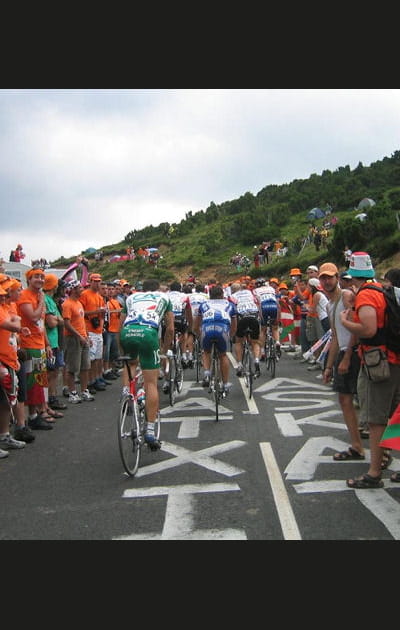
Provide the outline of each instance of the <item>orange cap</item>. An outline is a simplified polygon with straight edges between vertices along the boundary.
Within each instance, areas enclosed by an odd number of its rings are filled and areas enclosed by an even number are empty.
[[[54,289],[58,286],[58,277],[54,274],[48,273],[50,274],[45,274],[45,281],[43,287],[44,290],[46,291]]]

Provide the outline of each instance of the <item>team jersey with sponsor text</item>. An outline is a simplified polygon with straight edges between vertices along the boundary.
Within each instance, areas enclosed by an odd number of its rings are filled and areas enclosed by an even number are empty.
[[[125,326],[131,324],[148,325],[158,329],[166,312],[173,311],[171,302],[166,294],[156,291],[150,291],[148,292],[137,292],[128,296],[126,302],[124,313],[126,310],[126,318],[123,325]]]

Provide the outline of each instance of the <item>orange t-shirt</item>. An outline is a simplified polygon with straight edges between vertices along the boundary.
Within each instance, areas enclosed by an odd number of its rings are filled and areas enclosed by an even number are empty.
[[[90,288],[83,290],[79,298],[79,299],[83,306],[86,314],[86,312],[94,311],[100,308],[104,308],[106,305],[104,300],[101,294],[92,290]],[[103,332],[104,317],[104,313],[100,314],[98,313],[94,313],[89,315],[85,315],[85,319],[86,329],[88,332],[101,333]],[[98,317],[100,321],[100,325],[95,328],[90,320],[94,317]]]
[[[109,326],[108,331],[114,333],[120,331],[121,323],[120,318],[120,314],[122,310],[122,307],[117,299],[112,298],[107,301],[108,310],[110,310],[109,319]],[[115,310],[118,310],[118,312],[110,312]]]
[[[383,294],[377,291],[372,290],[372,291],[363,290],[356,293],[355,306],[354,321],[359,322],[358,312],[361,307],[367,305],[375,308],[377,316],[377,327],[381,329],[384,325],[386,302]],[[378,347],[380,347],[386,351],[389,363],[400,365],[400,354],[392,351],[383,345]],[[362,350],[374,347],[360,342],[358,352],[362,361]],[[382,285],[375,282],[376,286],[382,287]],[[368,287],[368,284],[362,286]]]
[[[69,319],[72,327],[82,336],[86,338],[87,336],[87,332],[85,322],[84,312],[84,308],[80,300],[76,300],[69,297],[65,299],[62,305],[62,315],[64,319]],[[64,336],[73,336],[73,334],[64,326]]]
[[[20,337],[20,344],[21,348],[37,349],[41,349],[45,348],[45,308],[43,308],[42,316],[35,322],[25,316],[21,310],[20,306],[23,304],[31,304],[34,310],[37,309],[39,302],[39,297],[37,293],[28,288],[22,291],[17,302],[18,315],[21,317],[21,327],[28,327],[32,335]]]
[[[20,366],[18,361],[17,352],[17,342],[15,334],[8,330],[4,329],[1,325],[4,320],[8,319],[10,312],[7,304],[0,304],[0,361],[15,370],[18,370]]]

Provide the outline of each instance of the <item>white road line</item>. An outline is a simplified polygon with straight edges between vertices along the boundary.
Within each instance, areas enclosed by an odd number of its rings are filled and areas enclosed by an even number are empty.
[[[248,397],[247,389],[243,379],[235,376],[236,380],[240,383],[243,393],[245,399],[249,410],[243,411],[243,414],[250,414],[255,415],[259,414],[258,408],[254,400],[254,386],[253,388],[253,392],[251,400]],[[232,365],[235,371],[237,367],[237,362],[233,356],[231,352],[227,352],[227,355]]]
[[[260,447],[274,497],[276,506],[282,529],[283,535],[285,540],[301,540],[301,536],[290,503],[282,478],[280,471],[278,466],[270,442],[261,442]]]

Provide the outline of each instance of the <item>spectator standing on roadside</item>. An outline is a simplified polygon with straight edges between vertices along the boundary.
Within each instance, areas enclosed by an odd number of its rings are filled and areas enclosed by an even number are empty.
[[[27,425],[26,411],[27,389],[24,352],[20,347],[20,335],[30,335],[29,329],[22,327],[19,333],[14,332],[9,340],[9,345],[15,346],[19,363],[19,367],[16,371],[18,386],[17,400],[14,409],[13,407],[14,424],[13,437],[17,440],[29,443],[35,441],[35,436],[33,432]],[[22,284],[17,278],[8,278],[3,282],[0,278],[1,286],[7,293],[5,305],[9,314],[17,316],[18,315],[16,303],[22,290]]]
[[[384,295],[374,290],[368,290],[368,286],[374,283],[375,274],[369,254],[365,252],[352,252],[348,271],[353,278],[357,292],[355,298],[354,311],[350,309],[343,310],[340,315],[343,326],[358,337],[361,366],[358,377],[357,388],[360,407],[360,419],[369,425],[370,462],[367,473],[357,478],[347,480],[348,487],[356,489],[383,488],[382,470],[390,464],[391,457],[387,455],[384,462],[385,451],[379,445],[388,420],[392,415],[400,401],[400,353],[395,353],[386,347],[384,332],[385,307],[386,305]],[[389,363],[390,375],[388,380],[377,382],[370,380],[364,366],[364,353],[367,349],[378,347],[385,351]]]
[[[106,309],[106,305],[104,300],[100,293],[100,285],[102,278],[100,274],[92,272],[89,276],[89,287],[83,290],[79,298],[84,308],[85,314],[85,322],[90,344],[89,351],[90,349],[91,368],[89,374],[89,381],[88,388],[91,394],[96,394],[97,391],[104,391],[106,388],[106,383],[102,377],[103,371],[103,338],[104,316]]]
[[[119,345],[119,336],[121,325],[121,318],[122,308],[117,298],[116,299],[117,287],[111,283],[108,287],[107,311],[108,317],[108,325],[105,329],[103,335],[104,348],[103,355],[104,372],[103,377],[107,380],[114,380],[118,377],[113,370],[114,363],[120,354]]]
[[[63,334],[64,321],[54,298],[54,295],[58,287],[58,277],[54,274],[45,274],[45,281],[43,286],[43,290],[45,295],[45,324],[47,336],[51,347],[53,355],[51,359],[47,361],[48,389],[48,407],[56,412],[55,417],[62,417],[63,414],[59,414],[58,410],[63,410],[67,408],[67,404],[57,399],[57,386],[59,371],[65,367],[64,358],[62,349],[60,347],[59,336]]]
[[[66,373],[66,377],[69,390],[68,401],[73,404],[80,403],[83,401],[93,401],[94,397],[90,392],[88,388],[89,372],[91,367],[90,352],[90,341],[85,322],[84,308],[80,300],[80,296],[82,292],[83,288],[78,280],[74,280],[67,284],[67,290],[68,294],[62,305],[62,314],[64,321],[64,332]],[[75,387],[75,374],[79,374],[79,378],[81,393],[79,395]]]
[[[333,459],[337,461],[364,460],[365,456],[358,425],[358,418],[353,399],[357,392],[357,380],[360,367],[360,361],[357,350],[358,345],[356,336],[343,326],[339,314],[345,309],[351,309],[354,304],[355,297],[353,292],[347,289],[341,289],[339,282],[339,273],[335,264],[327,262],[321,265],[319,272],[319,281],[329,300],[328,309],[332,338],[323,373],[323,383],[329,384],[333,377],[333,390],[338,393],[338,399],[348,431],[350,440],[350,445],[348,449],[334,454]]]
[[[47,378],[47,360],[53,356],[45,328],[45,302],[43,290],[45,274],[42,268],[32,268],[26,272],[27,288],[22,290],[17,303],[18,314],[21,318],[21,325],[30,329],[31,334],[20,338],[21,349],[26,351],[27,359],[25,363],[27,379],[27,405],[29,409],[28,426],[34,430],[45,430],[52,429],[54,422],[46,412],[48,379]]]
[[[16,372],[19,367],[19,363],[17,355],[16,343],[13,343],[13,335],[21,331],[21,321],[20,317],[8,311],[6,304],[7,291],[0,285],[0,459],[7,457],[9,449],[20,449],[25,447],[25,442],[17,440],[11,436],[9,432],[12,410],[16,403],[17,397],[17,379]]]

